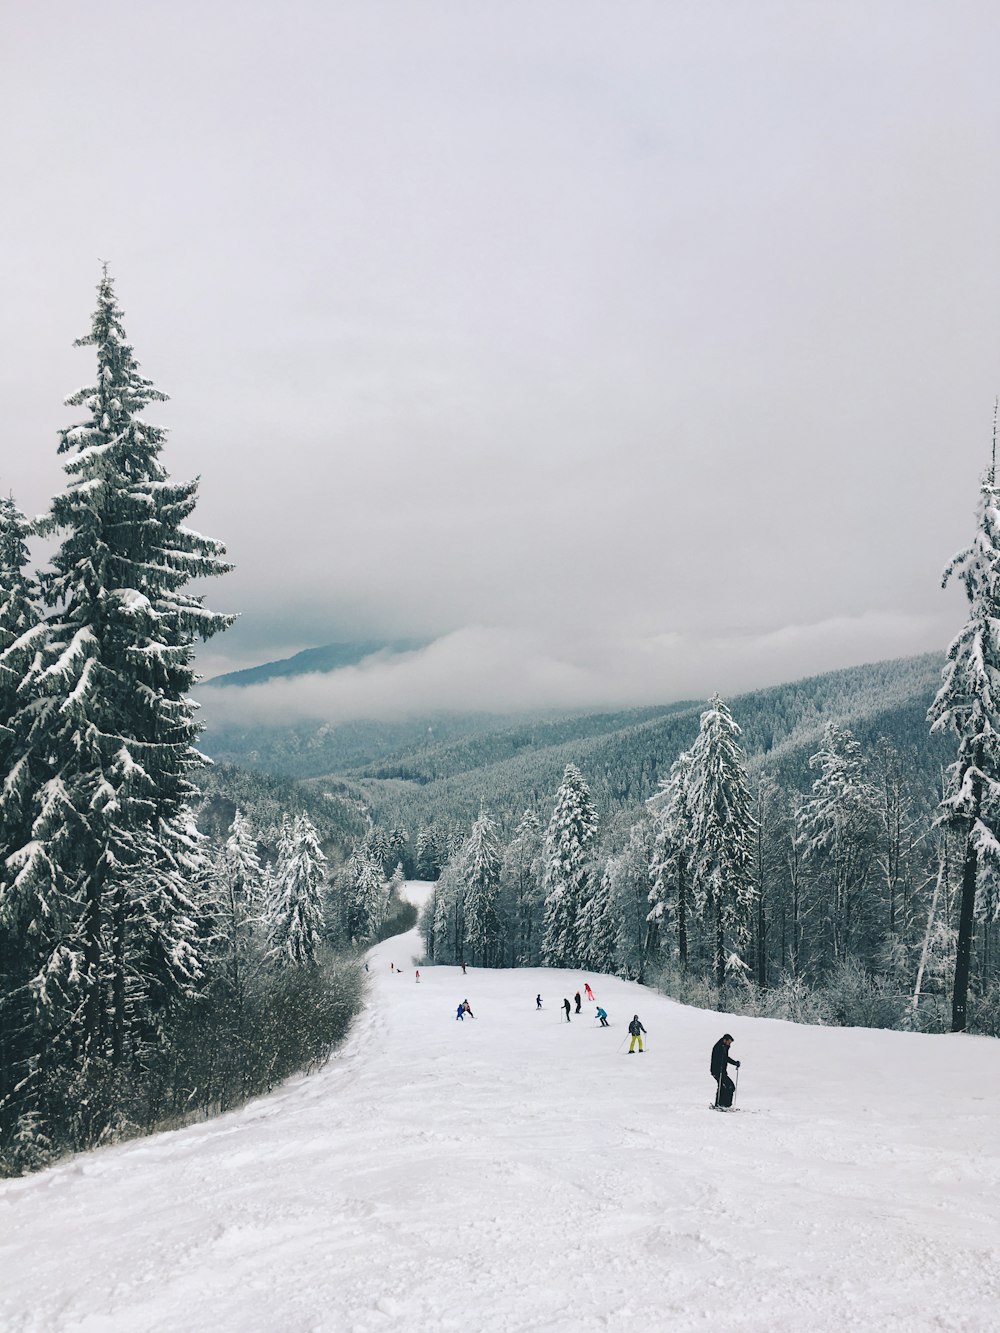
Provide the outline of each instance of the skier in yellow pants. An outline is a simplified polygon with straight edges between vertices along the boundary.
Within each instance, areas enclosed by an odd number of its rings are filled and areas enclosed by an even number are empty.
[[[643,1041],[642,1036],[646,1031],[639,1019],[635,1014],[629,1026],[628,1030],[631,1035],[631,1039],[628,1054],[634,1053],[637,1041],[639,1053],[643,1053]]]

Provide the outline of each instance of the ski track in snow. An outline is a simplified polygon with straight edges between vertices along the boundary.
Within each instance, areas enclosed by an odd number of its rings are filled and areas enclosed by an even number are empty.
[[[423,968],[415,985],[419,940],[414,932],[372,949],[369,1005],[327,1068],[215,1121],[79,1156],[34,1177],[0,1183],[0,1327],[7,1333],[174,1333],[182,1331],[373,1333],[387,1329],[569,1333],[646,1330],[837,1331],[994,1330],[1000,1327],[1000,1149],[996,1105],[1000,1087],[1000,1043],[986,1039],[808,1027],[688,1009],[626,981],[574,972]],[[711,1113],[710,1045],[728,1028],[742,1061],[736,1116]],[[599,1030],[590,1003],[567,1026],[558,1006],[589,979],[614,1026]],[[629,1056],[622,1039],[636,1010],[651,1035],[646,1054]],[[456,1022],[455,1007],[467,995],[477,1019]]]

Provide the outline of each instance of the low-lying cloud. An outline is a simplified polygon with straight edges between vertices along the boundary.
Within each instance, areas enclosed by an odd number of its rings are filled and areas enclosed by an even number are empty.
[[[785,626],[762,633],[720,636],[669,634],[646,638],[613,637],[552,641],[533,631],[472,626],[442,637],[424,649],[403,655],[378,655],[352,667],[330,673],[281,678],[245,687],[203,686],[196,692],[211,726],[288,725],[306,721],[337,722],[362,719],[396,719],[443,711],[504,713],[541,709],[582,709],[670,702],[685,698],[704,698],[717,690],[726,695],[788,679],[788,661],[798,663],[798,677],[870,660],[910,655],[946,643],[945,628],[924,618],[889,612]]]

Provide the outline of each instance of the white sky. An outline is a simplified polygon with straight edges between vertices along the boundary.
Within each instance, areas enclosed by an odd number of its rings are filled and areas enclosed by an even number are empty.
[[[1000,376],[1000,81],[995,70],[1000,8],[994,3],[587,3],[350,2],[113,4],[56,2],[10,9],[1,46],[0,379],[6,430],[0,484],[35,513],[63,483],[55,448],[64,397],[91,376],[90,353],[70,346],[87,327],[102,258],[110,261],[142,368],[173,399],[157,416],[172,429],[166,462],[174,476],[202,475],[197,527],[226,541],[238,571],[210,590],[212,605],[244,613],[238,628],[208,646],[202,666],[211,673],[343,638],[448,636],[433,657],[364,678],[365,709],[462,699],[471,705],[618,701],[729,691],[879,657],[943,648],[963,618],[960,598],[938,590],[942,564],[969,537]]]

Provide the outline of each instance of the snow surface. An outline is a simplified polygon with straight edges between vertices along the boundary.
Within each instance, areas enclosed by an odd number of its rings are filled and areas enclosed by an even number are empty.
[[[542,970],[491,972],[450,967],[413,969],[420,947],[415,932],[372,949],[370,1001],[345,1044],[324,1070],[213,1122],[77,1157],[34,1177],[0,1183],[0,1326],[6,1333],[213,1330],[265,1331],[520,1330],[585,1333],[591,1330],[987,1330],[1000,1328],[1000,1041],[809,1027],[691,1010],[618,979]],[[742,1063],[736,1115],[710,1112],[709,1047],[728,1028]],[[598,1029],[591,1004],[567,1026],[558,1007],[589,979],[614,1026]],[[649,1051],[628,1057],[622,1041],[634,1011],[649,1030]],[[467,995],[477,1018],[455,1021],[455,1007]]]

